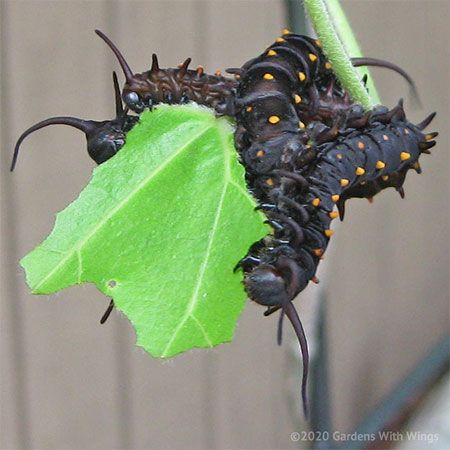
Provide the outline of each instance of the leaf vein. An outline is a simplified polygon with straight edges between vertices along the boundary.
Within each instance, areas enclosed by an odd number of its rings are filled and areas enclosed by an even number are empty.
[[[217,229],[225,196],[225,193],[227,189],[227,183],[224,183],[224,185],[221,196],[217,206],[215,215],[207,246],[204,260],[201,266],[197,281],[194,287],[194,290],[190,300],[187,305],[186,312],[178,325],[174,331],[172,337],[167,344],[160,356],[165,357],[170,349],[171,346],[181,329],[192,314],[192,312],[198,302],[198,295],[211,253],[212,245]]]
[[[191,316],[190,316],[197,325],[202,332],[209,346],[209,347],[213,347],[213,344],[208,335],[204,327],[197,317],[192,313],[191,312]]]
[[[194,290],[183,317],[178,325],[175,329],[173,334],[162,352],[161,357],[165,357],[168,353],[179,332],[189,318],[192,317],[192,312],[198,302],[198,295],[206,270],[211,253],[212,246],[218,226],[223,204],[225,199],[225,194],[231,181],[230,174],[230,161],[227,157],[226,145],[222,145],[224,156],[224,183],[220,199],[217,205],[216,211],[206,250],[205,257],[201,266],[196,285],[194,286]],[[222,141],[224,141],[222,129],[219,133]],[[200,328],[204,335],[204,329],[200,327]],[[207,340],[211,342],[208,337]]]

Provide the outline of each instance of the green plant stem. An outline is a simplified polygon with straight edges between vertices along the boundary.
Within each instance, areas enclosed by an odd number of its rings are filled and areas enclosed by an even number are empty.
[[[307,12],[313,24],[313,26],[322,44],[323,49],[333,66],[333,70],[344,88],[349,94],[352,100],[359,102],[366,111],[372,109],[375,105],[368,94],[366,89],[360,80],[359,72],[353,67],[349,58],[336,32],[332,21],[326,7],[325,0],[304,0],[304,4]],[[349,26],[346,33],[350,30]]]
[[[363,56],[361,49],[349,22],[344,10],[341,5],[339,0],[325,0],[330,17],[334,24],[334,27],[340,39],[346,50],[347,54],[352,57],[359,57]],[[368,75],[367,88],[373,103],[377,104],[381,104],[380,98],[372,78],[370,75],[370,71],[365,66],[355,69],[360,73],[361,79],[363,75]]]

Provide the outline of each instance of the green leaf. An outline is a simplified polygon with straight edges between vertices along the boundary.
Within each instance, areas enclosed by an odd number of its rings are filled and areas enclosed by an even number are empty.
[[[254,211],[255,203],[245,187],[243,167],[239,164],[233,144],[232,128],[225,118],[216,119],[208,109],[192,106],[162,106],[151,112],[143,113],[140,121],[127,136],[127,144],[115,157],[95,169],[91,181],[78,198],[56,217],[55,228],[47,239],[20,262],[26,271],[28,283],[34,293],[48,294],[75,284],[90,282],[106,295],[113,298],[116,306],[130,319],[137,333],[137,344],[156,357],[169,357],[193,347],[210,347],[232,339],[236,321],[244,305],[245,295],[242,284],[242,274],[233,272],[233,267],[246,253],[250,245],[268,233],[261,214]]]

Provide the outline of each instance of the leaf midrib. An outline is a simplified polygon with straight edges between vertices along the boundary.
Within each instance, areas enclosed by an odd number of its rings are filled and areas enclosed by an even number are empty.
[[[222,144],[224,169],[223,186],[220,199],[217,205],[216,211],[211,232],[209,234],[209,239],[203,263],[200,268],[199,275],[190,300],[186,307],[186,312],[175,329],[172,336],[161,353],[161,357],[167,357],[167,356],[172,345],[187,320],[192,317],[208,343],[212,348],[211,340],[205,330],[198,318],[193,315],[193,312],[198,303],[199,299],[198,294],[202,285],[204,275],[206,271],[211,253],[212,244],[214,241],[219,221],[221,214],[226,192],[229,186],[232,185],[241,189],[234,181],[231,176],[230,159],[232,152],[230,151],[228,142],[224,134],[223,127],[219,125],[218,130],[219,136]]]

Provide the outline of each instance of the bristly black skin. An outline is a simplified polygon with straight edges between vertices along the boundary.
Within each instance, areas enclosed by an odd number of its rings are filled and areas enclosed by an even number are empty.
[[[438,133],[423,134],[422,129],[432,120],[433,114],[417,127],[406,120],[401,102],[390,111],[384,107],[377,107],[371,112],[364,112],[360,105],[353,103],[339,85],[317,42],[307,37],[286,33],[260,56],[246,63],[238,72],[241,78],[236,95],[235,109],[237,124],[235,143],[246,171],[247,184],[273,228],[273,233],[252,246],[248,255],[239,262],[245,276],[245,287],[250,298],[260,304],[268,307],[267,315],[281,308],[277,341],[281,342],[281,329],[283,314],[288,316],[298,337],[303,358],[302,397],[306,416],[307,410],[306,385],[308,362],[307,344],[301,323],[291,302],[311,281],[318,282],[315,273],[332,233],[330,222],[340,214],[343,218],[345,200],[352,197],[370,198],[387,187],[394,187],[403,195],[402,185],[407,171],[412,168],[419,172],[418,158],[436,143],[432,140]],[[412,83],[401,69],[381,60],[355,60],[355,65],[368,64],[391,68],[404,76]]]
[[[97,164],[101,164],[116,154],[125,143],[125,134],[138,122],[138,117],[129,115],[122,105],[116,74],[113,72],[113,76],[116,105],[116,116],[113,120],[101,121],[85,120],[77,118],[64,116],[58,117],[53,117],[40,122],[27,129],[19,138],[15,146],[13,157],[10,170],[13,171],[17,162],[20,147],[23,141],[27,136],[36,131],[47,126],[60,124],[71,126],[80,130],[85,134],[87,142],[87,150],[89,155]]]
[[[293,98],[296,110],[302,121],[306,125],[312,121],[320,121],[328,125],[332,124],[336,116],[352,107],[354,103],[343,89],[332,70],[332,66],[323,53],[319,41],[306,36],[296,35],[285,30],[282,37],[280,37],[260,55],[246,63],[241,69],[229,69],[230,73],[238,74],[241,78],[238,100],[244,104],[250,102],[252,98],[246,98],[247,83],[257,77],[262,77],[267,82],[260,84],[259,89],[266,90],[272,89],[274,79],[283,85],[283,89],[277,89],[278,93],[283,93],[288,97]],[[367,66],[381,67],[394,71],[402,76],[408,83],[414,97],[418,100],[417,90],[414,82],[407,72],[395,64],[381,59],[364,57],[365,58],[350,58],[354,67]]]
[[[191,59],[187,58],[178,68],[161,69],[156,54],[152,54],[152,65],[150,71],[134,74],[122,54],[110,39],[99,30],[95,30],[96,34],[107,44],[116,56],[125,76],[126,82],[123,88],[122,97],[126,105],[135,112],[140,113],[146,108],[152,109],[152,107],[160,103],[177,104],[187,103],[192,101],[215,109],[217,113],[232,115],[232,105],[233,93],[237,85],[236,80],[221,76],[218,70],[215,75],[207,75],[201,65],[195,70],[188,69]]]

